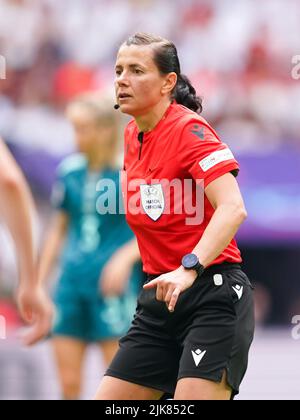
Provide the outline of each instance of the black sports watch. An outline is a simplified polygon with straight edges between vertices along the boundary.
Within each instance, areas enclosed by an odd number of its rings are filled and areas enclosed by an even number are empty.
[[[200,263],[198,258],[196,254],[191,253],[183,256],[182,261],[182,263],[181,261],[183,267],[188,270],[195,270],[197,274],[198,277],[202,275],[205,269],[203,265]]]

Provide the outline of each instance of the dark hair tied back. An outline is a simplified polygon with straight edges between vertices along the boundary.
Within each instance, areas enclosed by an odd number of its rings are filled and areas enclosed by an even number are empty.
[[[195,88],[192,85],[190,81],[186,75],[180,74],[178,78],[176,86],[173,92],[173,97],[176,101],[176,102],[185,106],[190,109],[199,114],[202,112],[202,99],[198,96],[197,96]]]
[[[165,75],[171,72],[175,72],[178,78],[177,83],[172,93],[172,97],[176,100],[177,103],[183,105],[197,113],[201,114],[202,108],[202,99],[196,95],[196,91],[187,77],[181,74],[180,63],[178,57],[176,46],[170,41],[161,37],[152,35],[147,33],[137,33],[130,37],[129,37],[125,43],[126,46],[135,45],[153,45],[154,54],[153,58],[155,63],[161,74]]]

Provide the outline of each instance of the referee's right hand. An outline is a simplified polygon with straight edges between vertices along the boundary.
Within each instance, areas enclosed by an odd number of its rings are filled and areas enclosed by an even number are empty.
[[[181,265],[179,268],[171,272],[162,275],[147,283],[143,287],[145,290],[150,289],[156,287],[156,299],[165,302],[170,312],[174,312],[176,304],[178,300],[180,293],[192,286],[197,277],[197,273],[193,270],[185,270]]]

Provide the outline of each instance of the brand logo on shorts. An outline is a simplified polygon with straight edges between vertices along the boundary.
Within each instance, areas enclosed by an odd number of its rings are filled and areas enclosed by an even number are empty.
[[[238,285],[232,286],[232,287],[234,291],[235,291],[237,295],[239,300],[240,300],[243,294],[243,286],[236,284]]]
[[[196,367],[198,367],[198,366],[206,353],[206,349],[205,351],[200,351],[202,350],[198,349],[194,351],[192,349],[192,354]]]

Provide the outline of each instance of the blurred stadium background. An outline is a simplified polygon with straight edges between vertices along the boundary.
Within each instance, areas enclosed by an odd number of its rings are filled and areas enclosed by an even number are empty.
[[[300,0],[11,0],[0,0],[0,54],[6,61],[6,78],[0,79],[0,136],[5,139],[29,180],[38,208],[37,233],[42,238],[51,210],[49,198],[55,167],[62,158],[74,150],[73,134],[63,112],[67,102],[78,93],[89,90],[101,90],[113,85],[115,55],[119,45],[130,34],[140,30],[155,33],[172,39],[178,47],[183,72],[189,76],[204,100],[204,116],[217,130],[223,140],[230,145],[241,164],[239,182],[246,201],[249,217],[239,234],[239,243],[243,252],[245,269],[256,286],[256,309],[257,331],[246,379],[241,389],[240,399],[300,399],[300,334],[295,333],[292,317],[300,314],[300,76],[294,71],[293,57],[300,55]],[[21,347],[15,334],[22,325],[12,302],[12,293],[16,280],[13,248],[5,230],[0,228],[0,314],[7,320],[7,340],[0,340],[0,399],[55,399],[60,397],[51,350],[47,342],[29,350]],[[98,354],[92,348],[87,364],[84,398],[92,397],[104,367]]]

